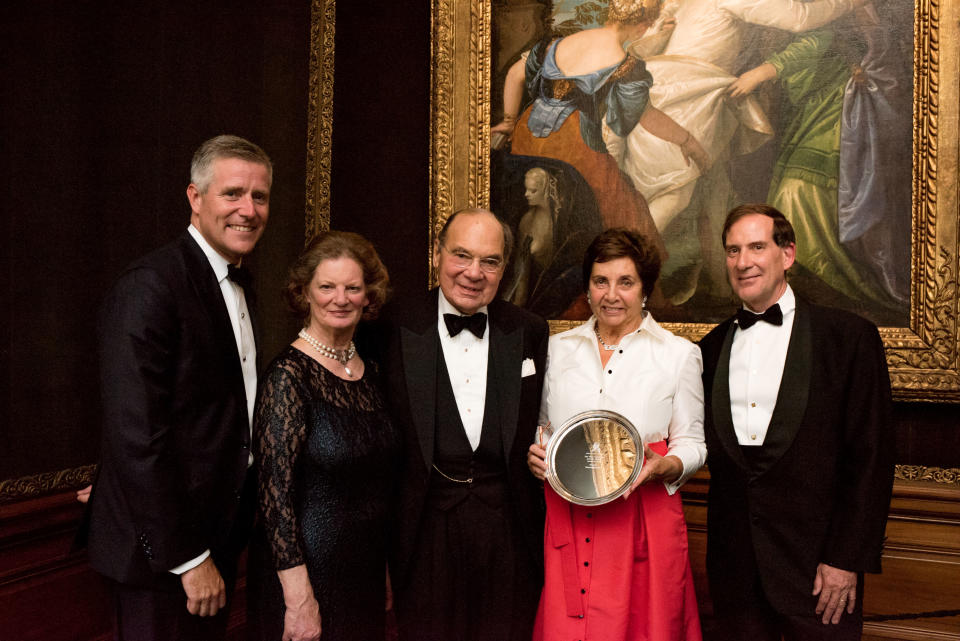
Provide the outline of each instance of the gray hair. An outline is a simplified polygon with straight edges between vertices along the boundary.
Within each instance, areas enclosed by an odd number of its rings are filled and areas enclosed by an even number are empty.
[[[456,211],[448,217],[441,228],[438,234],[437,239],[440,245],[444,245],[448,230],[455,218],[462,214],[488,214],[494,217],[501,227],[503,238],[503,265],[506,266],[511,256],[514,244],[514,240],[513,233],[509,225],[508,225],[492,212],[482,208],[472,207]]]
[[[257,145],[243,138],[232,135],[219,135],[204,142],[194,153],[191,164],[191,182],[201,194],[206,193],[213,179],[213,165],[216,160],[228,158],[235,158],[262,165],[268,169],[268,182],[272,184],[273,167],[269,156]]]

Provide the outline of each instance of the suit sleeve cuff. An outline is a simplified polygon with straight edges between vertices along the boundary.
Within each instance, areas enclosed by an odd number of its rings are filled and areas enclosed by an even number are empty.
[[[207,549],[197,557],[173,568],[168,571],[176,575],[181,575],[199,565],[209,557],[210,557],[211,553],[209,549]]]

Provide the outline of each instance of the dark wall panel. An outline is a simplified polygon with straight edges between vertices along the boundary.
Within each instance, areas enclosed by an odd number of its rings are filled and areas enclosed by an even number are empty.
[[[190,220],[185,194],[191,153],[202,140],[226,131],[247,137],[263,145],[276,164],[270,224],[254,263],[263,300],[264,353],[273,355],[290,334],[276,294],[279,276],[302,243],[310,3],[296,1],[114,4],[42,0],[26,3],[4,3],[0,13],[0,72],[7,88],[0,95],[3,210],[0,357],[4,385],[0,418],[5,450],[0,460],[0,480],[95,462],[98,449],[95,320],[99,299],[127,263],[183,232]]]
[[[331,224],[335,228],[361,233],[373,242],[389,270],[396,300],[427,287],[427,240],[429,216],[430,38],[430,2],[380,3],[372,14],[369,6],[342,2],[337,5],[336,29]]]

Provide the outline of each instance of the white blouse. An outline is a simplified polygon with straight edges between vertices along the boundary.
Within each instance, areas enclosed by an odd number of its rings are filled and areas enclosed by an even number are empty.
[[[594,330],[594,318],[575,328],[553,336],[549,339],[548,358],[540,416],[541,425],[549,421],[555,430],[571,417],[586,410],[610,410],[622,414],[636,426],[646,443],[668,440],[668,453],[676,456],[683,462],[683,473],[675,483],[664,483],[668,493],[672,494],[705,463],[706,457],[703,429],[703,410],[702,362],[699,348],[688,340],[676,336],[659,326],[649,313],[637,331],[624,337],[606,365],[602,366]]]

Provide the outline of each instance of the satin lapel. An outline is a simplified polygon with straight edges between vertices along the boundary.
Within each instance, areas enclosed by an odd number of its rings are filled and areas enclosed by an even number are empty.
[[[502,322],[501,318],[492,311],[490,318],[490,336],[488,358],[488,369],[486,393],[488,399],[492,398],[497,401],[501,435],[505,459],[509,461],[517,429],[522,380],[521,375],[521,368],[523,356],[523,333],[519,325],[512,325]]]
[[[724,338],[714,374],[711,397],[713,423],[718,437],[732,460],[746,471],[748,467],[735,433],[731,411],[729,381],[729,362],[733,337],[737,327],[736,323],[731,323]]]
[[[755,470],[758,476],[769,469],[783,456],[794,440],[803,420],[809,395],[812,372],[812,334],[809,311],[805,302],[798,298],[796,308],[793,326],[785,360],[784,369],[776,404],[774,410]]]
[[[213,327],[213,333],[217,342],[218,352],[224,356],[225,371],[234,373],[245,398],[241,365],[234,332],[219,283],[209,261],[198,244],[189,234],[185,233],[181,240],[187,277],[192,284]]]
[[[432,296],[431,314],[425,316],[416,327],[400,327],[401,350],[403,361],[403,369],[411,417],[414,422],[424,462],[428,472],[432,464],[435,434],[437,373],[439,338],[437,331],[437,307],[436,296]]]

